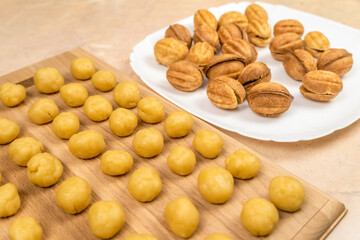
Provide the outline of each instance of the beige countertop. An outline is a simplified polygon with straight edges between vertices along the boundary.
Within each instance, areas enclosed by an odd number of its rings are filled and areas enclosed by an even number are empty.
[[[199,8],[208,8],[224,4],[232,0],[203,0],[193,1],[189,0],[177,1],[164,0],[150,1],[145,0],[119,1],[103,1],[99,0],[77,1],[36,0],[32,1],[22,0],[0,0],[0,76],[33,63],[79,46],[109,63],[135,79],[141,81],[135,74],[129,64],[129,56],[134,45],[142,40],[145,36],[178,20],[191,15]],[[346,216],[329,236],[328,240],[345,239],[360,239],[360,230],[358,226],[360,218],[360,120],[348,127],[316,140],[293,143],[281,143],[260,141],[233,134],[238,140],[264,155],[286,169],[344,203],[349,210]],[[278,0],[262,0],[270,3],[283,5],[314,14],[360,29],[360,0],[345,0],[341,2],[333,0],[304,0],[300,1]]]

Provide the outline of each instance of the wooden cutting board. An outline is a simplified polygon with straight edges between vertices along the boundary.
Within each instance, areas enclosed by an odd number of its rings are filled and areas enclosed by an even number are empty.
[[[191,239],[204,239],[206,235],[216,232],[227,233],[235,239],[258,239],[249,234],[242,226],[240,222],[240,215],[242,206],[248,199],[258,196],[268,198],[268,186],[271,179],[279,175],[293,175],[287,171],[281,168],[243,144],[220,132],[224,139],[224,148],[221,154],[214,160],[205,159],[196,153],[197,164],[193,173],[185,177],[178,176],[169,170],[166,163],[166,158],[171,148],[179,144],[192,148],[192,142],[195,132],[200,129],[208,129],[218,131],[214,127],[202,120],[194,117],[194,126],[192,132],[186,137],[179,139],[169,139],[163,129],[163,122],[156,124],[147,124],[140,121],[136,131],[146,127],[154,127],[163,133],[165,140],[165,147],[160,155],[151,159],[145,159],[136,155],[131,146],[133,135],[122,138],[118,137],[111,132],[108,125],[108,121],[97,123],[93,122],[86,117],[82,108],[70,108],[62,100],[59,93],[47,95],[39,93],[33,85],[32,76],[37,69],[50,66],[58,69],[65,79],[65,83],[74,82],[79,82],[85,85],[90,95],[101,94],[111,101],[113,108],[117,107],[113,100],[112,92],[103,93],[94,89],[90,81],[78,81],[71,76],[69,68],[72,59],[83,56],[93,59],[98,70],[110,70],[114,72],[119,82],[131,79],[109,65],[81,49],[75,49],[6,75],[0,78],[0,84],[8,81],[24,85],[27,89],[27,96],[25,101],[17,107],[9,108],[0,103],[0,116],[13,120],[19,124],[21,128],[20,137],[31,136],[41,140],[45,147],[45,151],[57,156],[63,162],[64,170],[60,182],[71,176],[76,175],[84,178],[91,184],[93,202],[100,200],[115,200],[121,203],[126,215],[126,222],[121,230],[113,239],[122,239],[132,233],[151,233],[160,240],[180,239],[170,232],[166,224],[163,214],[166,204],[171,200],[180,196],[187,195],[199,210],[200,216],[200,224]],[[55,202],[55,190],[60,183],[48,188],[37,187],[28,181],[25,167],[20,167],[13,163],[7,153],[8,145],[0,146],[0,171],[3,176],[1,185],[8,182],[14,183],[18,188],[22,203],[20,210],[16,215],[8,218],[0,219],[0,239],[9,239],[7,234],[9,226],[16,217],[26,215],[35,217],[43,227],[44,232],[43,239],[61,239],[65,240],[96,239],[92,234],[87,223],[88,209],[77,215],[68,214],[58,207]],[[58,104],[60,111],[70,111],[79,117],[81,124],[80,130],[95,129],[103,134],[106,142],[106,150],[113,149],[122,149],[130,152],[134,158],[134,164],[131,172],[123,176],[114,177],[108,176],[102,173],[99,166],[99,157],[91,160],[83,160],[75,158],[69,151],[67,145],[68,141],[57,138],[50,129],[51,124],[35,125],[27,118],[27,111],[31,104],[41,98],[51,98]],[[301,209],[295,213],[288,213],[280,211],[280,220],[274,231],[265,239],[274,239],[278,240],[293,239],[305,240],[310,239],[324,239],[346,213],[344,205],[307,183],[303,182],[306,189],[306,200]],[[248,180],[235,180],[235,187],[233,195],[226,204],[218,205],[210,204],[200,196],[197,187],[197,177],[201,169],[208,166],[225,166],[224,161],[225,157],[241,148],[248,149],[259,157],[262,163],[262,169],[254,179]],[[163,189],[161,193],[152,203],[139,203],[128,193],[127,184],[130,174],[141,166],[154,166],[162,177]],[[140,83],[141,96],[155,96],[162,100],[167,114],[180,109],[154,92]],[[131,110],[137,112],[136,108]]]

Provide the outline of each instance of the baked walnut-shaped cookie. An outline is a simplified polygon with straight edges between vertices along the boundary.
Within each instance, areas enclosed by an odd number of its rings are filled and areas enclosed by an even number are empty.
[[[224,54],[222,55],[218,55],[211,59],[207,65],[204,70],[206,77],[210,80],[216,77],[221,76],[227,76],[236,79],[244,68],[245,64],[244,60],[240,57],[236,55],[232,54]]]
[[[234,54],[244,59],[245,64],[249,64],[256,61],[258,55],[256,50],[254,46],[250,43],[244,40],[240,39],[237,39],[233,38],[235,39],[230,39],[224,43],[223,47],[222,48],[222,53],[225,54]]]
[[[180,24],[173,24],[175,25],[170,25],[168,29],[166,30],[165,34],[165,38],[172,38],[185,42],[188,48],[190,48],[192,41],[191,35],[188,29],[184,26]]]
[[[165,38],[160,40],[155,44],[154,49],[154,54],[157,62],[161,64],[166,66],[170,66],[173,63],[184,59],[188,53],[188,49],[185,42],[171,38]]]
[[[177,89],[183,91],[193,91],[200,87],[203,81],[203,74],[202,70],[192,63],[188,61],[180,61],[171,65],[167,71],[166,76],[170,84]]]
[[[272,40],[269,47],[271,54],[276,60],[283,61],[287,53],[296,49],[302,49],[304,45],[303,41],[299,35],[295,33],[286,33],[279,35]]]
[[[245,31],[237,24],[235,23],[231,23],[220,27],[218,31],[218,35],[220,40],[220,43],[223,44],[228,40],[233,38],[237,38],[246,40],[246,35]]]
[[[238,80],[244,87],[248,94],[251,89],[251,88],[260,83],[265,82],[269,82],[271,79],[271,72],[270,68],[268,68],[266,64],[260,62],[256,62],[250,64],[246,66],[239,76]]]
[[[297,49],[293,51],[286,54],[284,59],[283,64],[285,70],[291,78],[301,81],[306,73],[311,71],[316,70],[316,64],[315,60],[311,54],[305,50],[303,49]]]
[[[254,20],[249,22],[249,24],[247,28],[247,33],[249,41],[256,46],[261,47],[263,47],[269,44],[271,40],[271,28],[269,24],[265,21],[261,20]]]
[[[312,32],[310,32],[306,34],[304,39],[305,49],[311,53],[314,57],[318,57],[326,50],[330,47],[330,43],[326,36],[320,32],[316,31]]]
[[[351,70],[353,63],[353,61],[352,54],[347,51],[348,50],[342,49],[328,49],[321,54],[317,61],[317,68],[320,70],[325,70],[333,72],[341,76],[345,74]]]
[[[231,12],[224,13],[219,19],[219,24],[220,26],[224,26],[231,23],[235,23],[239,25],[242,29],[246,29],[248,24],[248,20],[246,16],[239,12],[235,11],[229,11]]]
[[[214,52],[217,52],[217,48],[219,44],[219,38],[217,33],[217,31],[208,26],[204,25],[196,29],[195,29],[193,38],[194,42],[194,43],[201,42],[206,42],[214,48]]]
[[[217,30],[218,22],[216,18],[209,10],[205,9],[198,9],[194,15],[194,23],[195,29],[199,28],[201,26],[205,25],[215,30]]]
[[[264,8],[257,4],[251,4],[246,8],[245,13],[245,14],[249,22],[251,22],[255,20],[265,21],[265,23],[268,19],[268,15]]]
[[[291,19],[285,19],[287,20],[282,20],[276,23],[274,27],[274,36],[277,36],[281,34],[290,32],[298,34],[300,36],[302,36],[304,32],[304,28],[302,24],[299,21]]]
[[[213,47],[206,42],[197,42],[196,44],[191,47],[186,59],[187,60],[191,62],[200,67],[204,67],[214,56],[214,51]]]

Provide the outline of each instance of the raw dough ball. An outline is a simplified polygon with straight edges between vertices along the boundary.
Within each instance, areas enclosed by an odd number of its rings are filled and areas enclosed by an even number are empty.
[[[15,106],[23,102],[26,96],[26,91],[25,87],[19,84],[15,84],[7,82],[3,84],[2,84],[0,88],[0,99],[5,106],[11,107]]]
[[[7,217],[13,215],[19,210],[21,203],[19,194],[15,185],[11,183],[8,183],[0,187],[0,217]]]
[[[118,108],[112,112],[109,119],[109,125],[112,132],[118,136],[122,137],[131,135],[137,126],[138,122],[138,120],[135,114],[129,110],[128,110],[124,108]]]
[[[58,92],[63,85],[64,83],[64,78],[56,68],[48,67],[44,68],[42,68],[36,71],[36,72],[33,78],[35,86],[39,92],[44,93],[53,93]]]
[[[103,121],[109,118],[109,117],[113,110],[113,108],[110,102],[104,97],[100,95],[95,95],[87,98],[84,105],[84,111],[88,118],[93,121]]]
[[[305,190],[302,184],[296,179],[292,177],[288,176],[277,176],[271,180],[269,188],[269,194],[271,202],[278,208],[282,210],[290,212],[294,212],[298,210],[301,206],[305,199]]]
[[[55,135],[63,139],[68,139],[74,134],[78,132],[80,125],[79,119],[78,119],[76,115],[70,112],[62,112],[56,117],[55,118],[52,123],[51,128]]]
[[[62,174],[63,170],[63,166],[61,162],[54,156],[48,153],[39,153],[30,158],[27,164],[27,172],[28,178],[30,182],[40,187],[48,187],[57,183]]]
[[[22,166],[26,166],[31,157],[38,153],[41,153],[44,149],[44,147],[42,143],[38,140],[34,138],[30,137],[23,137],[21,138],[16,139],[9,145],[8,152],[10,156],[10,157],[17,165]]]
[[[39,224],[34,218],[25,216],[21,216],[16,219],[11,225],[9,229],[9,235],[11,239],[12,240],[41,240],[43,231],[41,226]]]
[[[125,82],[120,82],[115,88],[113,92],[114,101],[121,107],[126,108],[131,108],[135,107],[138,103],[140,99],[140,93],[139,88],[136,82],[130,81],[123,81]]]
[[[149,234],[141,234],[135,233],[137,234],[133,234],[125,238],[125,240],[158,240],[157,238]]]
[[[0,144],[5,144],[9,143],[15,139],[18,135],[20,131],[20,128],[17,123],[11,120],[4,118],[0,118],[0,133],[1,131],[0,138]]]
[[[110,175],[122,175],[130,171],[132,167],[133,163],[133,159],[130,153],[120,150],[108,150],[103,154],[101,158],[100,167],[103,173]]]
[[[64,210],[68,213],[73,214],[79,213],[83,211],[91,202],[91,188],[87,181],[79,176],[74,176],[67,179],[60,184],[56,191],[56,203]]]
[[[241,216],[241,223],[252,235],[257,236],[265,236],[271,233],[275,227],[279,219],[279,214],[275,206],[269,201],[265,199],[257,197],[258,198],[253,198],[247,201],[244,205],[242,209]]]
[[[73,60],[72,60],[70,68],[71,68],[71,72],[74,77],[75,78],[79,80],[86,80],[91,78],[95,71],[95,65],[93,61],[91,59],[83,57],[80,57]]]
[[[161,191],[162,185],[161,179],[159,175],[155,169],[148,167],[141,167],[132,173],[129,180],[128,185],[129,191],[133,197],[137,200],[141,202],[149,202],[156,198]]]
[[[166,221],[169,227],[174,234],[179,237],[184,238],[189,238],[195,231],[198,225],[199,221],[199,214],[197,209],[187,197],[180,197],[174,200],[173,200],[168,203],[165,209],[165,215]]]
[[[85,130],[73,135],[69,140],[68,144],[70,152],[75,156],[82,159],[88,159],[93,158],[97,156],[101,153],[102,153],[105,148],[105,142],[103,136],[98,132],[94,130]]]
[[[176,146],[171,150],[167,159],[167,164],[171,171],[179,175],[187,175],[191,173],[195,167],[196,163],[196,159],[195,155],[192,150],[182,146]]]
[[[116,77],[113,72],[106,70],[101,70],[99,71],[98,71],[92,75],[91,81],[94,87],[98,90],[105,92],[109,91],[115,87],[116,83]]]
[[[197,152],[201,154],[203,157],[208,158],[214,158],[218,156],[222,149],[223,145],[223,139],[217,132],[208,130],[199,130],[198,132],[197,130],[195,137],[193,141],[193,146]]]
[[[136,133],[133,139],[132,144],[136,153],[140,156],[145,158],[149,158],[153,157],[157,155],[162,151],[164,144],[164,139],[161,133],[157,130],[153,128],[146,128],[141,130]]]
[[[260,169],[261,165],[260,161],[259,160],[255,155],[244,149],[241,149],[236,151],[225,159],[226,169],[231,172],[232,176],[236,178],[244,179],[248,179],[252,178],[257,175]]]
[[[63,100],[67,105],[71,107],[75,107],[82,106],[85,102],[88,96],[88,94],[87,90],[82,84],[78,83],[70,83],[65,85],[60,88],[60,94]]]
[[[232,240],[234,239],[226,234],[219,233],[215,233],[210,235],[209,235],[203,240]]]
[[[188,113],[183,111],[175,111],[177,112],[172,112],[167,118],[164,125],[165,131],[169,137],[173,138],[177,138],[185,136],[191,131],[193,124],[193,120],[192,116]]]
[[[203,169],[202,169],[198,177],[198,186],[200,193],[205,199],[211,203],[223,203],[227,201],[231,196],[233,192],[234,179],[230,172],[225,169],[221,167],[208,167]]]
[[[121,205],[114,201],[107,201],[103,200],[95,203],[91,206],[89,211],[88,222],[92,232],[96,237],[101,238],[107,239],[113,237],[122,227],[125,221],[124,213]]]
[[[142,121],[143,121],[147,123],[156,123],[160,122],[164,118],[165,112],[162,102],[155,97],[145,97],[140,100],[138,104],[138,115]]]
[[[31,105],[28,111],[28,116],[31,120],[33,122],[40,125],[43,124],[50,122],[59,114],[59,109],[55,102],[53,100],[44,98],[45,99],[40,99]]]

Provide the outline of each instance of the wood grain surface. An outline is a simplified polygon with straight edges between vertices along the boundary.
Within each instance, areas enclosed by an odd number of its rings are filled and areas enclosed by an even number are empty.
[[[13,120],[19,124],[21,128],[20,137],[31,136],[41,140],[45,147],[45,151],[57,156],[62,162],[64,166],[64,172],[58,184],[48,188],[39,188],[29,182],[26,175],[26,168],[18,166],[12,162],[7,153],[8,145],[0,146],[0,171],[3,175],[2,184],[9,182],[13,183],[17,186],[22,202],[19,212],[14,216],[8,218],[0,219],[0,239],[8,239],[7,232],[12,221],[17,217],[26,215],[35,217],[44,229],[44,239],[96,239],[92,234],[87,223],[87,217],[88,209],[77,215],[71,215],[64,212],[55,202],[55,191],[60,182],[71,176],[76,175],[82,177],[88,181],[92,188],[92,203],[99,200],[115,200],[121,203],[124,209],[126,217],[126,223],[114,239],[122,239],[132,233],[138,232],[154,234],[159,240],[172,239],[179,239],[169,231],[163,216],[164,208],[169,201],[180,196],[187,195],[199,210],[200,216],[200,223],[195,233],[191,239],[203,239],[206,235],[216,232],[222,232],[230,235],[235,239],[258,239],[250,235],[242,226],[240,222],[240,215],[242,204],[250,198],[258,196],[268,198],[268,184],[273,177],[280,175],[291,175],[288,171],[284,170],[253,150],[249,149],[259,157],[262,163],[262,168],[258,176],[250,180],[235,180],[235,187],[233,195],[227,203],[220,205],[210,204],[201,197],[197,189],[197,176],[201,169],[208,166],[224,166],[225,157],[236,150],[242,148],[248,149],[244,144],[220,132],[224,139],[224,148],[221,154],[214,160],[205,159],[196,153],[197,164],[193,173],[185,177],[178,176],[170,171],[166,164],[166,158],[170,150],[177,145],[183,145],[192,149],[191,145],[195,132],[200,129],[218,130],[207,123],[195,117],[192,132],[186,137],[179,139],[169,139],[163,129],[163,122],[156,124],[147,124],[140,121],[136,131],[148,127],[154,127],[163,133],[165,140],[165,145],[161,154],[155,158],[145,159],[136,155],[131,145],[133,135],[122,138],[118,137],[111,132],[107,121],[96,123],[88,119],[85,115],[82,108],[70,108],[62,100],[58,93],[48,95],[39,93],[32,84],[32,76],[37,69],[49,66],[57,68],[64,77],[65,83],[74,82],[80,82],[84,84],[90,95],[101,94],[111,101],[113,108],[117,107],[112,98],[112,92],[103,93],[95,90],[90,81],[77,81],[71,75],[69,69],[70,61],[76,57],[85,56],[93,59],[98,70],[110,70],[114,72],[118,82],[130,79],[119,71],[81,49],[75,49],[9,74],[0,78],[1,83],[8,81],[16,83],[20,82],[27,87],[27,99],[17,107],[11,108],[0,105],[0,116]],[[99,157],[89,160],[82,160],[75,157],[68,150],[67,141],[57,138],[50,129],[51,124],[35,125],[27,118],[27,110],[31,104],[41,98],[50,98],[56,102],[61,112],[66,111],[72,112],[79,117],[81,124],[80,130],[95,129],[103,134],[106,142],[106,150],[113,149],[121,149],[130,152],[134,158],[134,164],[131,172],[123,176],[115,177],[108,176],[102,173],[99,166]],[[325,194],[309,184],[303,182],[306,189],[306,201],[298,212],[290,214],[280,211],[280,220],[273,233],[265,239],[315,239],[324,238],[344,215],[346,210],[343,204]],[[143,203],[138,202],[128,193],[127,184],[130,174],[141,166],[153,166],[160,173],[163,184],[163,189],[159,196],[151,203]],[[157,96],[163,103],[167,114],[180,109],[140,83],[141,96]],[[131,111],[137,112],[136,108]]]

